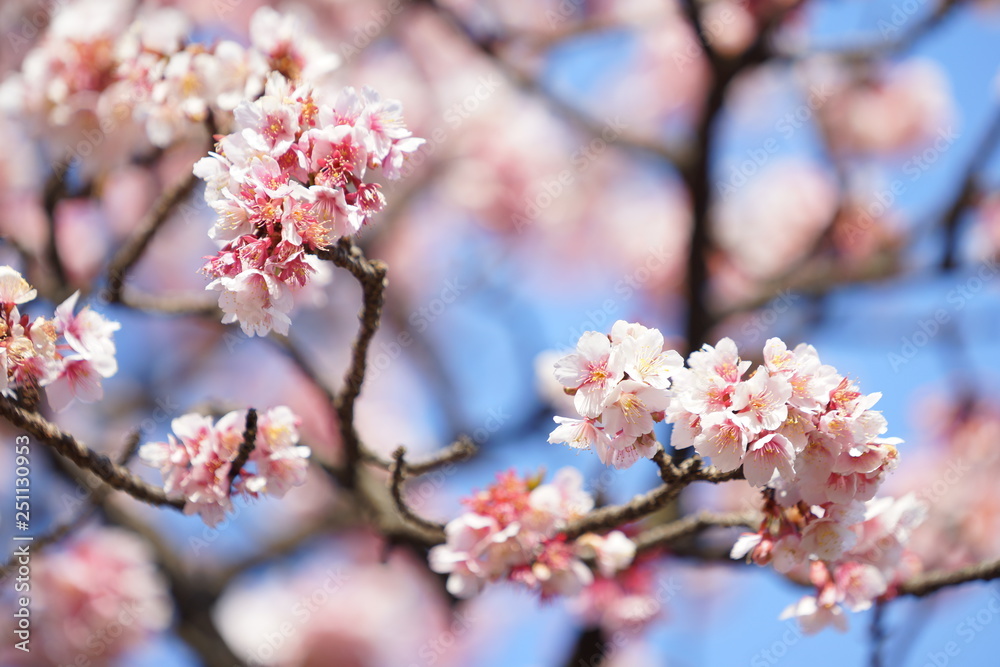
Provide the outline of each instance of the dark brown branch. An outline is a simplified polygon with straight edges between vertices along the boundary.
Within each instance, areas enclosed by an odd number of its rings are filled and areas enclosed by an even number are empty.
[[[477,451],[476,445],[466,436],[461,436],[456,442],[425,459],[414,463],[406,463],[403,468],[403,476],[408,477],[422,475],[452,463],[462,462],[471,458]],[[384,470],[391,471],[396,466],[396,462],[382,457],[366,448],[362,448],[361,459]]]
[[[1000,559],[974,564],[954,571],[934,571],[915,576],[898,587],[897,594],[921,597],[945,588],[973,581],[988,581],[1000,579]]]
[[[131,268],[139,261],[152,239],[169,217],[175,206],[190,195],[199,179],[192,173],[187,174],[181,181],[163,193],[138,225],[136,230],[119,250],[110,262],[107,272],[107,299],[112,302],[121,302],[126,277]]]
[[[682,175],[690,192],[692,208],[692,225],[689,243],[685,283],[688,309],[685,328],[685,336],[688,351],[696,350],[704,343],[714,323],[708,308],[709,286],[708,258],[715,246],[711,231],[710,211],[711,207],[710,162],[716,137],[715,124],[723,108],[729,84],[743,71],[765,60],[769,53],[769,42],[775,29],[784,17],[785,12],[778,12],[761,27],[754,43],[743,53],[733,58],[720,57],[710,46],[702,23],[699,9],[694,0],[685,0],[686,12],[701,42],[712,69],[712,84],[695,131],[695,143],[691,160]]]
[[[397,511],[408,521],[425,530],[438,531],[443,531],[444,526],[439,523],[430,521],[414,513],[406,504],[402,494],[402,487],[404,480],[405,458],[405,447],[399,446],[393,454],[394,462],[391,472],[391,493]]]
[[[565,663],[565,667],[579,667],[583,665],[590,667],[601,667],[607,663],[608,653],[605,649],[607,642],[605,633],[600,627],[589,627],[580,631],[572,649],[572,653]]]
[[[352,349],[351,363],[346,374],[343,387],[336,397],[334,405],[340,422],[339,426],[344,448],[344,461],[343,468],[346,474],[345,481],[349,487],[353,484],[362,446],[354,424],[355,403],[360,393],[366,372],[368,348],[379,326],[387,281],[385,265],[381,262],[366,259],[360,249],[349,239],[344,238],[330,248],[317,253],[318,258],[331,261],[336,265],[349,271],[357,280],[362,288],[363,302],[359,315],[360,327]]]
[[[71,533],[81,528],[96,511],[98,507],[110,493],[110,487],[102,486],[93,491],[82,508],[75,512],[71,518],[57,525],[45,534],[34,538],[31,544],[31,549],[33,556],[37,554],[43,549],[61,541]],[[128,435],[124,449],[117,458],[116,464],[123,466],[127,464],[136,453],[142,434],[137,428]],[[0,567],[0,581],[4,581],[17,565],[15,556],[11,556],[4,565]]]
[[[741,527],[756,528],[760,522],[760,515],[756,513],[739,512],[718,514],[709,512],[701,512],[669,523],[651,528],[633,538],[638,552],[648,551],[659,547],[666,546],[677,540],[700,533],[707,529],[715,527]]]
[[[124,467],[116,464],[103,454],[94,451],[37,414],[25,411],[8,398],[0,396],[0,416],[19,428],[23,428],[63,457],[71,461],[78,466],[95,474],[112,488],[125,492],[138,500],[155,505],[163,505],[182,510],[185,504],[184,499],[168,497],[162,489],[149,484]]]
[[[255,447],[257,435],[257,411],[253,408],[249,408],[247,412],[245,427],[243,438],[240,448],[236,457],[232,462],[228,477],[230,484],[236,479],[243,467],[247,462]]]
[[[870,652],[869,667],[883,667],[883,662],[882,658],[886,635],[884,625],[885,621],[884,617],[885,603],[878,600],[875,604],[869,629],[870,645]]]
[[[608,530],[642,518],[663,508],[676,499],[682,490],[695,481],[703,481],[718,483],[743,478],[742,468],[724,474],[713,467],[703,468],[703,461],[697,454],[677,465],[669,462],[669,467],[661,467],[661,474],[669,481],[646,493],[638,495],[626,504],[602,507],[570,523],[564,531],[568,539],[573,539],[587,532]]]

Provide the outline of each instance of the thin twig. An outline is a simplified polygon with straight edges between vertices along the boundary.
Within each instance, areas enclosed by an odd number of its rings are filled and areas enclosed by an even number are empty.
[[[676,498],[684,488],[696,481],[703,481],[718,483],[743,478],[742,468],[728,472],[722,472],[713,467],[703,468],[703,461],[697,454],[675,466],[677,473],[666,473],[671,480],[648,492],[634,497],[629,503],[603,507],[573,521],[563,531],[570,540],[587,532],[604,530],[617,527],[644,517],[666,506]]]
[[[637,551],[642,552],[668,545],[674,541],[700,533],[709,528],[718,527],[726,528],[735,527],[743,527],[754,528],[760,524],[760,514],[755,512],[738,512],[717,514],[706,511],[646,530],[633,538]]]
[[[437,531],[443,531],[443,525],[439,523],[430,521],[414,513],[406,504],[402,494],[402,487],[404,480],[403,470],[405,469],[405,447],[399,446],[393,454],[394,462],[392,467],[391,492],[395,506],[399,513],[407,520],[423,529]]]
[[[419,476],[450,464],[465,461],[474,456],[477,451],[476,445],[466,436],[461,436],[456,442],[425,459],[414,463],[406,463],[403,469],[403,477]],[[362,461],[376,466],[384,470],[390,471],[394,469],[396,462],[382,457],[366,448],[362,448]]]
[[[175,206],[190,195],[199,179],[192,173],[187,173],[181,181],[163,193],[138,225],[136,230],[119,250],[109,264],[107,271],[107,295],[109,302],[121,302],[127,274],[142,256],[155,235],[168,219]]]

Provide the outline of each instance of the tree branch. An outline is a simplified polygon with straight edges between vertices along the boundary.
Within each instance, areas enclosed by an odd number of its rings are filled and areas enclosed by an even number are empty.
[[[425,530],[443,532],[444,528],[442,524],[424,519],[413,512],[406,504],[402,496],[402,486],[404,481],[405,457],[405,447],[399,446],[393,454],[394,462],[391,472],[391,490],[396,509],[405,519]]]
[[[422,475],[452,463],[458,463],[472,458],[477,453],[477,447],[468,436],[461,436],[456,442],[421,461],[413,463],[404,463],[402,471],[404,477]],[[395,469],[398,461],[385,459],[365,447],[361,453],[362,460],[384,470],[391,471]]]
[[[237,454],[231,465],[228,475],[229,483],[232,484],[248,460],[254,449],[256,444],[258,415],[254,408],[249,408],[247,412],[243,441]]]
[[[95,474],[109,486],[117,490],[123,491],[138,500],[154,505],[165,505],[182,511],[185,504],[185,499],[169,497],[161,488],[155,487],[141,479],[129,470],[113,462],[105,455],[92,450],[36,413],[28,412],[17,406],[11,399],[0,397],[0,416],[15,426],[24,429],[62,456],[78,466]]]
[[[959,220],[963,211],[973,202],[978,191],[978,183],[979,173],[986,164],[1000,141],[1000,113],[995,113],[969,161],[957,190],[943,216],[942,223],[944,234],[944,248],[940,265],[942,270],[951,270],[957,266]]]
[[[127,274],[140,259],[155,235],[168,219],[175,206],[190,195],[199,179],[191,171],[181,181],[163,193],[138,225],[136,230],[110,261],[107,271],[107,297],[110,302],[121,302]]]
[[[755,512],[742,512],[724,513],[718,514],[704,511],[697,514],[685,517],[670,523],[651,528],[633,538],[638,552],[648,551],[662,546],[666,546],[677,540],[700,533],[709,528],[718,527],[741,527],[756,528],[760,523],[760,515]]]
[[[974,564],[954,571],[935,571],[918,575],[900,585],[897,590],[897,594],[920,597],[928,595],[944,588],[974,581],[988,581],[1000,579],[1000,559]]]
[[[661,475],[670,480],[649,492],[636,496],[628,503],[621,505],[611,505],[596,510],[570,523],[564,531],[569,540],[588,532],[607,530],[618,527],[648,515],[664,507],[676,498],[685,487],[696,481],[705,481],[716,483],[743,478],[742,468],[724,474],[713,467],[702,468],[703,460],[696,455],[685,460],[678,465],[668,462],[669,467],[661,467]]]
[[[352,349],[351,363],[346,374],[343,387],[335,398],[334,405],[340,422],[339,426],[344,447],[344,459],[345,483],[349,486],[353,485],[362,446],[354,424],[354,408],[365,378],[368,349],[379,325],[387,282],[385,265],[381,262],[366,259],[361,251],[350,239],[342,238],[337,244],[328,249],[316,253],[318,258],[328,260],[350,272],[360,284],[363,294],[363,305],[359,315],[360,327]]]

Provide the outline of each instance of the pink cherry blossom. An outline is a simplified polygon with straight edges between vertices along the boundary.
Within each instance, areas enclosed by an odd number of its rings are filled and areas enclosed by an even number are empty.
[[[6,665],[59,665],[80,662],[106,667],[119,663],[128,653],[169,628],[172,612],[167,583],[156,567],[152,550],[132,533],[114,528],[100,527],[85,530],[65,544],[35,555],[31,562],[31,616],[34,621],[29,652],[0,650]]]
[[[374,150],[383,150],[407,139],[410,153],[423,141],[412,138],[398,117],[389,131],[384,114],[399,111],[398,103],[382,102],[372,93],[357,102],[358,113],[345,116],[320,103],[308,81],[293,84],[277,73],[271,73],[258,100],[241,102],[234,111],[235,131],[219,140],[216,152],[196,163],[194,173],[206,181],[205,200],[219,216],[209,236],[223,244],[218,254],[207,262],[202,271],[212,278],[206,289],[219,291],[224,323],[239,322],[246,334],[263,336],[272,330],[288,333],[293,292],[304,288],[317,271],[306,255],[327,248],[340,237],[354,234],[386,205],[378,184],[363,182]],[[379,108],[371,112],[382,120],[373,123],[386,129],[377,145],[368,146],[368,129],[355,124],[371,103]]]
[[[529,488],[529,482],[511,471],[498,475],[496,483],[463,501],[470,511],[451,521],[445,527],[446,543],[430,549],[429,560],[432,571],[450,575],[447,584],[449,592],[458,597],[470,597],[480,592],[486,583],[505,578],[537,591],[543,599],[556,595],[574,596],[594,581],[593,575],[581,558],[593,556],[597,559],[599,568],[609,573],[628,567],[635,553],[635,546],[624,534],[615,532],[605,537],[587,534],[571,542],[560,531],[568,522],[590,511],[594,505],[594,499],[583,490],[583,476],[575,469],[565,468],[557,472],[552,482]]]
[[[609,445],[609,438],[604,429],[596,419],[576,419],[557,417],[553,417],[558,425],[549,435],[548,442],[553,443],[563,443],[577,449],[594,449],[598,451],[606,450]]]
[[[32,300],[37,297],[37,293],[19,273],[7,265],[0,268],[0,303],[7,305],[13,305],[22,304]]]
[[[600,416],[606,400],[624,374],[622,359],[618,348],[613,349],[608,337],[597,332],[587,332],[580,338],[576,352],[558,361],[555,367],[555,377],[566,387],[575,390],[575,407],[582,416],[592,418]]]
[[[139,451],[140,458],[149,465],[159,468],[164,478],[164,491],[179,494],[186,499],[185,514],[199,514],[210,527],[216,525],[233,506],[232,499],[234,489],[248,496],[269,495],[280,498],[292,487],[304,483],[309,449],[298,445],[298,418],[286,407],[277,407],[259,416],[256,440],[248,460],[234,479],[230,480],[230,472],[243,442],[247,411],[235,411],[224,416],[215,424],[210,417],[191,413],[175,419],[170,423],[173,431],[166,442],[153,442],[143,445]]]
[[[610,632],[623,631],[636,632],[663,614],[663,604],[662,591],[656,590],[657,578],[648,558],[612,576],[599,576],[576,597],[570,600],[570,606],[584,621],[601,627]]]
[[[603,577],[611,578],[617,573],[627,569],[632,563],[636,555],[636,545],[622,531],[613,531],[604,536],[593,534],[586,534],[577,540],[577,547],[587,556],[593,555],[596,559],[599,571]]]
[[[775,472],[780,473],[786,479],[793,477],[793,462],[795,455],[794,449],[789,440],[779,433],[771,433],[760,438],[749,445],[744,462],[744,473],[748,482],[755,486],[764,486],[770,482]]]
[[[737,414],[737,418],[746,423],[753,434],[763,430],[775,430],[785,421],[787,414],[787,401],[791,398],[792,389],[789,383],[781,376],[771,376],[765,368],[761,367],[747,380],[736,385],[732,401],[732,408]]]
[[[749,432],[742,420],[737,420],[734,415],[721,412],[714,412],[706,415],[701,419],[699,426],[700,432],[694,439],[694,447],[698,453],[711,459],[714,465],[723,471],[735,470],[741,465],[748,446]],[[681,431],[682,424],[674,424],[675,431]]]
[[[669,405],[670,398],[663,390],[632,380],[624,380],[616,385],[606,397],[604,410],[601,414],[602,421],[610,433],[621,433],[634,439],[651,431],[654,424],[652,413],[664,411]]]
[[[502,530],[494,518],[468,513],[448,523],[446,527],[446,543],[432,548],[429,553],[430,568],[435,572],[448,574],[447,590],[458,598],[468,598],[480,592],[487,581],[497,577],[505,570],[512,551],[518,548],[510,539],[516,535],[519,526],[514,522]]]

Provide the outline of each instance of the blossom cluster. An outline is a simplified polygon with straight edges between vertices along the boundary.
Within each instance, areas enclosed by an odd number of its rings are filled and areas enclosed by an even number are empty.
[[[435,572],[449,574],[447,590],[458,598],[469,598],[480,592],[486,583],[504,579],[520,583],[539,592],[544,599],[557,594],[574,596],[593,583],[594,577],[583,558],[593,558],[602,576],[609,577],[630,566],[635,554],[635,545],[619,530],[604,536],[588,533],[571,542],[560,531],[569,521],[590,511],[594,506],[593,498],[583,490],[582,474],[572,468],[565,468],[557,472],[552,483],[540,484],[538,479],[523,479],[512,471],[499,474],[497,482],[464,501],[469,510],[446,525],[446,543],[432,548],[429,555],[430,567]]]
[[[281,498],[291,487],[301,485],[305,479],[310,449],[299,444],[299,419],[288,407],[280,406],[269,410],[258,418],[254,447],[247,462],[232,480],[230,472],[244,441],[247,416],[246,410],[230,412],[213,424],[211,417],[190,413],[173,420],[171,425],[173,432],[166,442],[150,442],[140,447],[139,456],[144,462],[160,469],[164,477],[164,490],[168,493],[180,493],[186,500],[184,511],[188,515],[198,513],[208,525],[215,526],[232,508],[232,494],[236,492],[252,498],[267,495]]]
[[[0,649],[1,664],[23,667],[82,664],[104,667],[119,663],[123,656],[169,626],[172,612],[167,584],[154,565],[153,555],[148,545],[131,533],[120,529],[102,527],[87,530],[76,536],[65,547],[53,548],[33,557],[31,579],[31,612],[33,620],[30,651],[14,649],[13,642],[5,642]],[[4,615],[13,621],[13,613]]]
[[[33,391],[43,386],[51,407],[58,411],[65,409],[75,398],[88,403],[103,397],[102,379],[112,377],[117,371],[116,350],[112,335],[121,326],[86,307],[75,314],[79,293],[75,293],[58,306],[52,319],[37,317],[33,320],[20,312],[19,307],[35,298],[37,293],[18,272],[7,265],[0,268],[0,392],[9,393],[19,390]]]
[[[862,394],[854,383],[837,373],[832,366],[822,364],[814,347],[802,343],[792,350],[777,338],[768,339],[763,350],[764,364],[744,379],[751,363],[740,359],[736,345],[726,337],[715,347],[708,345],[690,355],[687,368],[680,369],[673,375],[673,398],[665,420],[674,424],[670,443],[676,450],[692,446],[723,472],[741,467],[748,482],[755,486],[767,486],[779,492],[782,504],[788,506],[801,500],[811,504],[841,503],[872,500],[886,474],[896,463],[898,438],[882,438],[888,426],[882,414],[871,409],[882,394]]]
[[[817,595],[806,598],[786,613],[801,618],[806,630],[844,622],[840,605],[861,611],[920,566],[904,548],[911,530],[922,518],[922,506],[910,496],[897,500],[874,499],[886,475],[897,464],[899,439],[883,437],[888,427],[881,413],[872,409],[881,394],[863,394],[856,384],[821,362],[816,349],[803,343],[791,350],[777,337],[765,342],[762,365],[748,375],[752,363],[741,359],[735,343],[727,337],[690,354],[685,365],[678,352],[663,350],[663,337],[658,331],[619,320],[609,336],[589,331],[582,336],[576,351],[555,363],[555,376],[572,394],[581,419],[558,418],[549,442],[564,442],[576,448],[594,448],[604,463],[626,468],[641,456],[652,456],[656,442],[651,430],[656,420],[672,424],[670,445],[677,450],[692,447],[723,473],[741,469],[747,482],[765,492],[765,517],[758,532],[744,535],[731,552],[734,559],[748,555],[756,564],[772,564],[777,571],[810,578],[817,585]]]
[[[671,404],[671,376],[684,365],[683,358],[674,350],[664,350],[664,338],[658,330],[619,320],[613,326],[610,336],[592,331],[582,334],[575,351],[555,363],[555,377],[574,397],[574,406],[581,418],[554,418],[558,425],[548,438],[551,443],[561,442],[578,449],[594,449],[603,463],[619,468],[628,468],[641,457],[652,458],[657,443],[653,431],[654,422],[664,418],[664,412]]]
[[[922,570],[921,561],[907,546],[911,532],[924,518],[926,506],[909,494],[898,499],[881,498],[863,503],[812,505],[801,503],[785,509],[774,502],[767,502],[764,519],[758,532],[744,534],[731,551],[732,558],[746,557],[759,565],[772,565],[776,571],[801,579],[808,579],[816,589],[814,594],[805,596],[784,611],[780,618],[796,618],[806,633],[814,633],[829,625],[845,632],[847,623],[844,607],[856,613],[870,608],[876,599],[892,596],[893,587]]]
[[[263,6],[254,13],[250,22],[250,46],[245,47],[231,40],[223,40],[207,47],[198,43],[184,44],[184,37],[191,29],[185,16],[179,10],[165,9],[154,10],[149,17],[137,20],[119,46],[120,65],[118,74],[131,85],[130,98],[137,101],[136,118],[144,119],[150,141],[155,145],[163,147],[188,134],[211,117],[214,123],[225,127],[233,112],[241,103],[259,97],[270,72],[287,80],[321,82],[340,65],[340,57],[327,50],[310,34],[296,17],[279,13],[270,7]]]
[[[204,196],[219,216],[209,235],[224,245],[202,270],[214,279],[206,288],[220,291],[220,305],[225,313],[223,323],[239,321],[246,335],[266,335],[271,329],[287,334],[292,291],[305,286],[317,265],[313,253],[327,247],[339,237],[352,235],[386,204],[378,183],[364,182],[367,169],[379,169],[388,178],[398,178],[406,155],[416,150],[424,141],[412,136],[403,123],[399,101],[382,100],[374,90],[345,88],[332,106],[319,102],[308,84],[295,87],[284,78],[272,73],[261,98],[236,107],[236,130],[219,141],[218,151],[196,163],[194,172],[208,183]]]
[[[76,128],[86,137],[99,132],[91,143],[128,145],[123,127],[143,128],[150,143],[163,148],[178,140],[202,136],[207,120],[222,128],[231,124],[233,110],[243,101],[259,96],[269,73],[274,72],[291,80],[322,81],[340,65],[340,57],[324,48],[295,16],[281,14],[269,7],[260,7],[251,18],[248,47],[227,39],[209,45],[187,39],[195,28],[181,10],[169,7],[140,7],[137,14],[128,0],[78,0],[61,5],[43,39],[26,55],[21,71],[8,78],[0,92],[0,105],[48,128]],[[105,136],[113,132],[124,141],[104,142]]]

